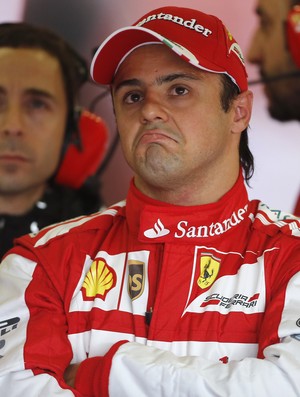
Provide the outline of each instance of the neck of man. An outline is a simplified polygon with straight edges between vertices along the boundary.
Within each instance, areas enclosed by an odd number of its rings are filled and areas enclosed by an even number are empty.
[[[30,211],[34,206],[38,200],[42,197],[48,185],[44,184],[21,192],[6,193],[0,192],[0,214],[5,215],[11,215],[16,216],[23,215]]]
[[[192,181],[182,181],[175,183],[173,180],[161,185],[152,183],[150,184],[136,176],[134,180],[137,188],[143,193],[151,198],[170,204],[182,206],[190,206],[210,204],[216,202],[232,188],[238,179],[239,173],[239,167],[237,167],[234,172],[226,173],[226,171],[215,177],[208,177],[204,175],[203,177],[198,177]]]

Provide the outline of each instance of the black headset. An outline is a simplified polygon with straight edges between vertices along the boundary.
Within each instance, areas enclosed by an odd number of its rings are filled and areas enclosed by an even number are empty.
[[[76,106],[77,94],[82,85],[89,80],[89,72],[86,61],[61,37],[50,30],[24,22],[9,22],[0,24],[0,47],[42,49],[54,57],[59,61],[62,71],[66,92],[68,108],[68,113],[64,143],[62,149],[60,162],[54,178],[55,182],[75,188],[79,188],[85,182],[87,178],[95,173],[103,160],[106,150],[108,138],[108,130],[104,121],[93,113],[86,110],[81,109]]]

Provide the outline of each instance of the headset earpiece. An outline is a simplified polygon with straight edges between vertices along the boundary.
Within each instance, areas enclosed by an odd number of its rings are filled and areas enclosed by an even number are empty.
[[[82,110],[79,117],[77,127],[78,130],[76,134],[79,142],[72,142],[68,144],[66,151],[64,154],[62,162],[56,174],[55,179],[56,183],[68,186],[74,188],[80,188],[89,177],[96,173],[104,157],[107,148],[108,140],[108,130],[106,125],[100,117],[86,110]]]
[[[300,68],[300,5],[295,5],[290,11],[288,15],[286,27],[287,41],[289,50],[292,56],[294,61],[299,68]]]

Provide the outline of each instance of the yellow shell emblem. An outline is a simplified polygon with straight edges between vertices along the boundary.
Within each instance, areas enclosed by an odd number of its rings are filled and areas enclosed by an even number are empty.
[[[108,292],[115,286],[116,282],[116,275],[114,269],[109,266],[104,259],[94,260],[87,274],[83,283],[82,290],[84,297],[88,300],[92,300],[96,297],[100,298],[104,300]]]

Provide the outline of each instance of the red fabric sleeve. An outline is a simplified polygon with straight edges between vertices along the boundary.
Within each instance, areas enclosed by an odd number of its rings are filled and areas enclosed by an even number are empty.
[[[94,390],[93,383],[93,379],[97,378],[98,372],[101,372],[103,357],[94,357],[86,359],[82,362],[78,369],[76,374],[75,385],[75,389],[81,393],[86,397],[94,397],[93,390]]]
[[[127,341],[119,341],[118,343],[114,344],[106,354],[102,357],[95,357],[89,358],[83,361],[80,365],[77,372],[75,382],[75,390],[79,391],[85,397],[109,397],[109,375],[113,357],[116,352],[122,344],[127,343]]]

